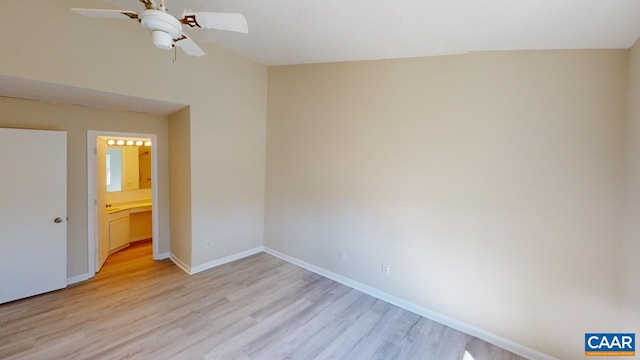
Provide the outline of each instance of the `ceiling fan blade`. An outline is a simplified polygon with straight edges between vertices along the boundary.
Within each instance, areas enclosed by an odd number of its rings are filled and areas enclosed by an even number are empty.
[[[128,18],[137,20],[140,18],[136,12],[124,10],[114,10],[96,9],[92,9],[72,8],[71,10],[75,13],[91,17],[100,18],[108,18],[123,19]]]
[[[140,2],[144,4],[146,9],[158,9],[158,8],[155,3],[154,0],[139,0]]]
[[[224,13],[202,12],[185,12],[180,20],[184,24],[193,28],[195,27],[209,29],[214,29],[238,32],[243,33],[248,33],[248,28],[246,20],[242,14],[234,13]]]
[[[180,38],[174,40],[176,46],[180,47],[187,55],[192,56],[202,56],[205,54],[203,50],[190,38],[185,34],[183,33]]]

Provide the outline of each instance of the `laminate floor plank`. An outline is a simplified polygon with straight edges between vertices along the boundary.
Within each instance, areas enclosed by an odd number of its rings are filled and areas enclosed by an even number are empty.
[[[419,316],[396,307],[389,307],[381,302],[386,310],[381,316],[377,324],[369,329],[369,333],[364,337],[361,340],[347,355],[348,358],[379,359],[395,359],[399,357],[401,352],[401,347],[400,342],[418,320]]]
[[[91,280],[57,291],[0,305],[0,359],[15,359],[234,359],[268,360],[289,359],[414,359],[461,360],[466,351],[477,360],[518,360],[522,358],[495,346],[377,299],[264,253],[255,255],[190,276],[167,260],[152,261],[150,242],[140,242],[110,256],[99,274]]]

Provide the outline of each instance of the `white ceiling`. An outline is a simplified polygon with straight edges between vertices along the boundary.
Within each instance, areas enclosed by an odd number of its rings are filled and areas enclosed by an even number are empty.
[[[185,8],[197,11],[239,12],[244,14],[249,25],[249,35],[213,30],[190,31],[190,35],[198,41],[209,41],[263,64],[272,65],[331,62],[444,55],[487,50],[578,49],[629,48],[640,36],[640,0],[323,0],[166,0],[167,7],[176,16]],[[136,0],[104,0],[116,7],[138,11],[143,5]]]

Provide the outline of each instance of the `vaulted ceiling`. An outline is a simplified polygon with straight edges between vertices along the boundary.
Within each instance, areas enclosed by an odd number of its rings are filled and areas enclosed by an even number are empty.
[[[249,25],[249,35],[212,30],[189,33],[197,41],[209,41],[263,64],[272,65],[346,61],[446,55],[488,50],[577,49],[629,48],[640,36],[640,1],[636,0],[321,0],[166,0],[166,5],[174,15],[180,15],[183,9],[198,11],[240,12],[244,14]],[[143,5],[137,0],[107,0],[105,6],[140,11]]]
[[[209,41],[257,62],[268,65],[298,64],[461,54],[472,51],[558,49],[598,49],[629,48],[640,38],[640,0],[169,0],[165,0],[170,12],[179,17],[184,9],[196,11],[237,12],[244,14],[249,26],[249,33],[245,34],[214,30],[186,31],[198,42],[203,43]],[[66,87],[2,75],[0,79],[0,96],[16,97],[77,104],[120,110],[169,114],[186,105],[170,103],[161,104],[149,99],[131,99],[117,94],[90,92],[78,88]],[[116,0],[90,1],[55,2],[61,12],[68,12],[70,20],[77,19],[78,28],[87,24],[87,19],[77,15],[71,15],[70,7],[116,8],[140,11],[144,8],[140,0]],[[130,31],[140,31],[135,41],[151,41],[134,22],[100,19],[91,21],[113,22],[105,28],[124,26]],[[103,36],[108,37],[113,34],[105,32]]]

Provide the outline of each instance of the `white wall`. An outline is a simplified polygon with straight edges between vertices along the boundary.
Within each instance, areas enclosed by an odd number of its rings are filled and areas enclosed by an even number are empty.
[[[611,51],[558,51],[481,53],[458,56],[382,61],[275,67],[269,68],[268,108],[266,246],[559,358],[582,358],[585,331],[621,331],[617,311],[621,290],[617,239],[621,209],[627,62],[627,50]],[[392,265],[389,278],[381,273],[382,262]],[[350,260],[341,263],[340,249],[348,251]]]
[[[176,240],[190,243],[193,259],[183,259],[194,266],[260,245],[263,241],[266,105],[266,67],[231,53],[212,44],[201,44],[208,55],[199,58],[189,57],[179,52],[177,62],[173,63],[174,53],[161,51],[153,46],[150,35],[134,22],[102,20],[80,16],[69,11],[71,7],[104,8],[109,5],[99,0],[24,1],[8,0],[0,2],[0,13],[9,15],[0,24],[0,32],[14,35],[6,37],[3,48],[7,49],[0,58],[0,74],[177,103],[190,105],[189,122],[190,199],[173,197],[180,207],[191,206],[192,229]],[[213,240],[212,248],[204,249],[205,240]]]

